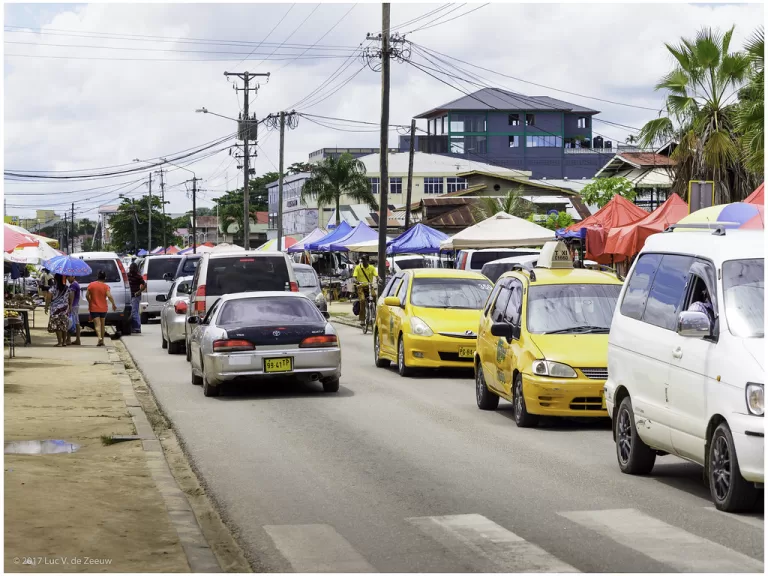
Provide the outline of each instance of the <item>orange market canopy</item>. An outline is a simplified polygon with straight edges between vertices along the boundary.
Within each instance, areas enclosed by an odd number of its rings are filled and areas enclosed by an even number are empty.
[[[666,201],[653,212],[649,214],[644,218],[630,225],[613,228],[607,234],[603,253],[613,255],[615,260],[634,257],[640,251],[649,235],[662,232],[669,226],[676,223],[688,215],[688,204],[676,194],[672,194]]]
[[[743,201],[746,203],[753,204],[757,204],[764,205],[764,182],[752,193]]]

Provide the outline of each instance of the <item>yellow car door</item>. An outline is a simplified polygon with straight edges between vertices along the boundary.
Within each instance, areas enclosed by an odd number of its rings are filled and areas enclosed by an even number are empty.
[[[377,316],[377,323],[379,338],[379,344],[382,351],[385,355],[393,353],[391,342],[392,308],[383,303],[386,297],[395,295],[399,286],[402,281],[402,273],[393,277],[384,289],[382,296],[379,300],[379,304]]]
[[[407,298],[408,290],[411,280],[411,275],[405,273],[402,280],[399,284],[393,294],[394,296],[398,297],[402,305],[398,307],[391,307],[390,310],[388,350],[397,357],[397,347],[398,337],[401,331],[403,325],[409,321],[406,314],[405,307],[407,304]]]
[[[486,374],[490,366],[490,354],[489,349],[493,344],[493,338],[491,334],[491,328],[492,324],[491,315],[497,298],[501,290],[501,284],[497,284],[489,296],[480,319],[478,330],[478,336],[476,349],[477,351],[477,360],[487,382],[488,377]]]
[[[489,327],[484,339],[483,346],[486,355],[482,358],[485,378],[488,385],[496,390],[503,391],[505,378],[503,374],[499,372],[499,365],[506,356],[506,348],[502,348],[504,343],[504,339],[499,337],[493,336]],[[509,286],[511,278],[505,278],[499,281],[500,290],[498,295],[489,315],[489,320],[491,324],[503,321],[504,315],[511,293]]]
[[[511,278],[509,285],[509,298],[506,305],[502,321],[514,327],[515,336],[509,339],[499,337],[497,347],[497,376],[499,380],[499,389],[508,396],[512,395],[513,380],[512,375],[516,366],[521,373],[524,368],[518,364],[521,357],[521,336],[522,328],[521,324],[523,289],[522,282],[516,278]]]

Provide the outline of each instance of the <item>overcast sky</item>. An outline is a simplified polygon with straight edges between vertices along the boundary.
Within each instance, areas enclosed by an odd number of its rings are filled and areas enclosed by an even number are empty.
[[[199,107],[236,118],[244,98],[223,75],[224,71],[272,73],[250,102],[257,119],[291,106],[310,114],[378,123],[380,112],[380,74],[367,67],[352,51],[381,28],[381,4],[6,4],[4,14],[4,165],[6,171],[74,171],[130,164],[134,160],[167,156],[220,139],[235,131],[234,121],[194,112]],[[723,30],[736,24],[732,47],[739,48],[764,18],[762,4],[491,4],[468,13],[482,4],[391,4],[393,27],[443,7],[437,13],[397,29],[418,45],[515,78],[605,100],[658,109],[663,99],[652,87],[672,66],[672,58],[663,46],[708,25]],[[83,181],[23,182],[4,180],[8,215],[32,216],[36,208],[66,209],[75,200],[77,216],[94,216],[97,205],[115,203],[121,190],[136,196],[147,189],[131,183],[147,176],[145,172],[115,178]],[[391,123],[407,125],[413,116],[463,95],[408,63],[392,62]],[[296,128],[286,133],[285,165],[307,160],[309,152],[325,147],[378,147],[379,136],[375,126],[332,123],[338,131],[301,118]],[[547,95],[602,111],[597,118],[638,128],[655,112],[562,93],[454,62],[482,77],[479,81],[531,96]],[[243,180],[236,161],[226,150],[188,166],[202,179],[200,206],[212,206],[210,200]],[[192,174],[169,167],[166,192],[170,212],[182,212],[192,207],[182,182]],[[256,174],[278,169],[278,134],[260,129]],[[629,130],[596,121],[593,131],[615,141],[624,141]],[[416,64],[437,68],[418,51],[410,55]],[[473,86],[431,71],[444,80],[470,90]],[[389,145],[396,148],[398,132],[391,131]],[[338,71],[339,75],[329,84],[322,84]]]

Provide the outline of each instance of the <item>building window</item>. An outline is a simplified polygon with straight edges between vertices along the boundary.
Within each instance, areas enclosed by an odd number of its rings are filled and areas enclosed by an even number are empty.
[[[424,194],[443,194],[443,178],[437,177],[424,177]]]
[[[577,127],[581,129],[583,129],[588,128],[589,124],[588,123],[588,118],[586,117],[579,117],[577,121]]]
[[[526,136],[526,147],[532,148],[535,147],[562,147],[562,138],[559,136]]]
[[[369,178],[371,192],[375,195],[378,196],[380,192],[380,180],[379,176],[374,178]]]
[[[402,194],[402,177],[394,177],[390,179],[390,187],[389,194]]]
[[[535,115],[533,114],[526,114],[526,126],[534,126],[535,124]]]
[[[509,136],[509,148],[514,148],[519,147],[520,141],[520,137],[518,136]]]
[[[461,133],[470,132],[486,132],[486,119],[485,114],[455,114],[451,116],[450,127],[451,132]]]
[[[485,154],[487,151],[487,140],[485,136],[452,136],[450,140],[451,147],[450,150],[452,154]]]
[[[518,114],[509,114],[508,117],[508,124],[511,126],[519,126],[520,124],[520,115]]]
[[[457,177],[447,177],[447,191],[448,193],[466,189],[467,187],[467,181],[465,178]]]
[[[441,116],[441,134],[445,134],[446,132],[446,126],[447,116],[443,116],[442,118]]]

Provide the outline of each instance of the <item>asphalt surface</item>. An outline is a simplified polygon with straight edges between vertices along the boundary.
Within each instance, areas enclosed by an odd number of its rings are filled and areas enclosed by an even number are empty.
[[[392,369],[376,369],[373,363],[372,337],[348,326],[338,326],[343,351],[341,388],[338,394],[323,394],[321,386],[290,383],[247,385],[221,398],[205,398],[200,387],[191,385],[190,370],[184,355],[170,356],[160,346],[159,323],[143,327],[143,334],[123,339],[190,455],[193,464],[225,518],[239,534],[256,571],[341,572],[763,572],[763,509],[752,514],[728,515],[714,510],[699,467],[670,456],[659,458],[651,477],[632,477],[619,473],[609,423],[552,420],[531,431],[515,427],[511,405],[503,401],[496,413],[477,410],[471,372],[436,372],[404,380]]]

